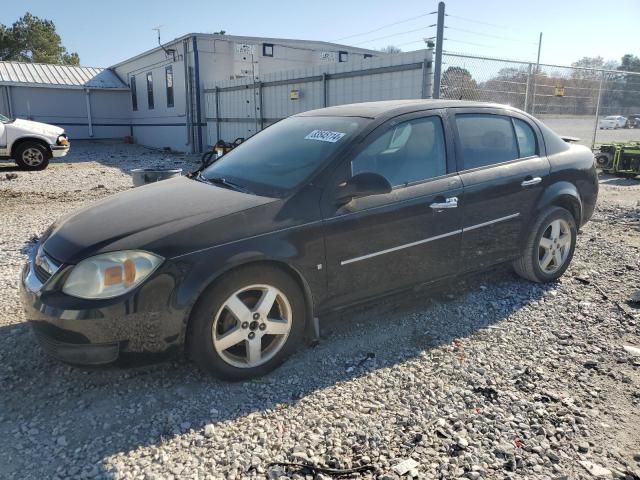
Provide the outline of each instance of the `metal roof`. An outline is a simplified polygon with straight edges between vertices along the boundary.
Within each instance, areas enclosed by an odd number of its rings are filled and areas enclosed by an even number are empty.
[[[113,71],[101,68],[18,62],[0,62],[0,85],[32,86],[41,87],[68,88],[117,89],[124,89],[128,88]]]

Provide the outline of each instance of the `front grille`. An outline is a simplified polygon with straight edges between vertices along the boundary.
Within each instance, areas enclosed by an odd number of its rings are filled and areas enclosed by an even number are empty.
[[[37,253],[32,266],[35,274],[39,281],[43,284],[49,280],[57,271],[60,267],[60,264],[56,262],[47,255],[40,246]]]
[[[35,275],[38,279],[43,284],[47,282],[51,276],[51,274],[45,270],[45,269],[38,265],[35,265],[34,271]]]

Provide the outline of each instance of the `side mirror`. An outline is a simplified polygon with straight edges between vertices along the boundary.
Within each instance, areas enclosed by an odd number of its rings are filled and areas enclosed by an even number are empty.
[[[371,172],[364,172],[355,175],[345,182],[338,186],[336,196],[338,201],[342,203],[347,203],[355,198],[388,193],[392,191],[392,186],[386,178],[379,174]]]

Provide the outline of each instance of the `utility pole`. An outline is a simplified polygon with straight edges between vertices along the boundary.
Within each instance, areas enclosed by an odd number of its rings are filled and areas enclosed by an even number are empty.
[[[440,98],[440,88],[442,64],[442,55],[444,35],[445,5],[442,1],[438,3],[437,20],[436,47],[435,53],[434,76],[432,97],[436,99]]]
[[[533,84],[533,97],[531,109],[531,115],[535,114],[536,94],[537,83],[536,81],[537,75],[539,71],[540,59],[541,52],[542,38],[543,35],[541,31],[539,37],[539,42],[538,47],[536,67],[534,71]]]

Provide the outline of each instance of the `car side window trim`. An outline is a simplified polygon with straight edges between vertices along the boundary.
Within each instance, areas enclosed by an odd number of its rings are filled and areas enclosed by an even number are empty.
[[[509,117],[509,120],[514,138],[515,138],[516,148],[518,155],[517,159],[522,159],[520,143],[518,139],[517,131],[515,125],[515,123],[513,117]]]
[[[394,191],[416,186],[440,179],[445,178],[450,175],[450,172],[445,174],[436,176],[425,179],[407,183],[395,186],[392,186],[392,191]]]
[[[492,164],[488,165],[481,166],[473,168],[460,170],[458,173],[460,174],[464,173],[481,171],[482,170],[489,169],[497,167],[504,166],[520,162],[526,160],[535,159],[540,157],[536,155],[536,156],[525,157]]]

